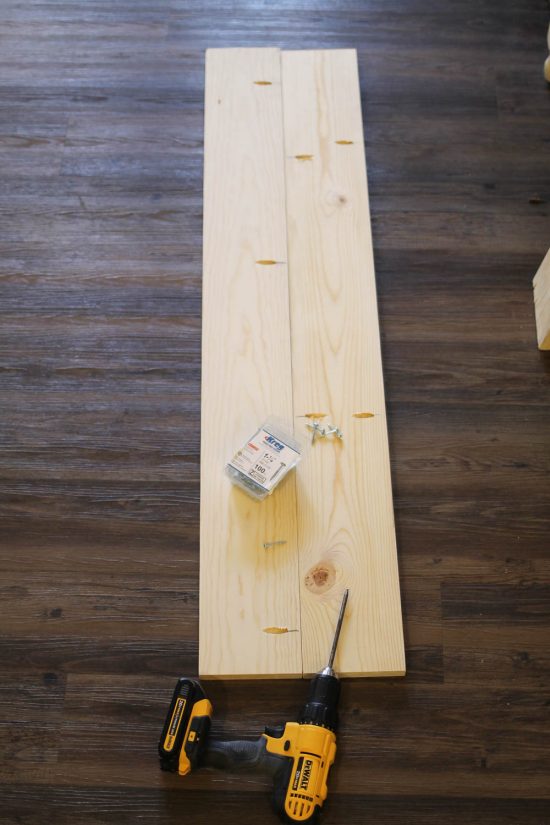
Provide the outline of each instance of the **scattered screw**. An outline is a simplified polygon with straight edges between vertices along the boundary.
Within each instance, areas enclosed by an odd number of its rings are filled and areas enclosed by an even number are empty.
[[[274,546],[279,545],[286,544],[288,540],[277,540],[269,542],[264,542],[263,545],[264,549],[268,549]]]
[[[263,633],[273,634],[277,635],[282,634],[295,632],[299,632],[298,629],[289,629],[286,627],[280,627],[276,626],[274,627],[269,627],[263,628]]]
[[[321,427],[321,425],[319,421],[314,420],[314,421],[310,423],[308,422],[306,426],[312,429],[312,444],[314,443],[317,435],[324,437],[325,435],[325,429]]]
[[[334,434],[339,440],[343,439],[343,434],[339,427],[331,424],[328,424],[326,428],[321,427],[320,421],[314,421],[310,423],[308,422],[306,426],[312,429],[312,444],[314,443],[317,436],[322,437],[326,437]]]

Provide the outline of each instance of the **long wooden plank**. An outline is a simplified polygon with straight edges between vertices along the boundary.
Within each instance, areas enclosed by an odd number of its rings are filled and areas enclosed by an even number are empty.
[[[300,632],[268,633],[265,628],[282,627],[297,632],[300,628],[296,533],[295,478],[290,474],[271,497],[259,503],[232,485],[223,473],[224,464],[270,413],[293,422],[286,233],[280,56],[277,49],[213,49],[206,53],[205,123],[202,404],[201,437],[201,538],[199,671],[203,677],[301,676]],[[287,543],[265,551],[264,541],[283,540]]]
[[[350,587],[350,599],[337,659],[339,673],[352,676],[402,675],[405,665],[386,418],[357,63],[354,50],[284,52],[282,56],[294,408],[297,423],[313,412],[327,414],[322,423],[332,422],[343,430],[343,441],[330,437],[317,439],[307,457],[298,467],[298,531],[301,597],[303,669],[307,675],[324,665],[343,588]]]

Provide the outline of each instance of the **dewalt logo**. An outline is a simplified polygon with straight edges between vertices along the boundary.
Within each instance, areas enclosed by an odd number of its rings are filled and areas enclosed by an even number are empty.
[[[300,784],[300,790],[307,791],[311,777],[313,762],[311,759],[305,759],[301,775]]]

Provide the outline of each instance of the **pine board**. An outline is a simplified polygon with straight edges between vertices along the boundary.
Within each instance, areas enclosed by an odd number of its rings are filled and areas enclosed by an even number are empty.
[[[207,52],[205,136],[202,437],[201,458],[201,530],[200,675],[212,678],[293,676],[312,673],[325,663],[343,588],[349,586],[352,591],[336,664],[344,676],[402,675],[405,667],[382,371],[356,57],[354,50],[280,53],[272,49],[220,49]],[[270,498],[259,504],[229,484],[222,471],[223,463],[269,414],[277,414],[305,433],[308,412],[319,411],[344,430],[344,440],[317,440],[297,470]],[[266,552],[262,542],[285,538],[286,544]],[[266,635],[265,627],[286,627],[299,632]],[[257,260],[277,261],[266,267]]]
[[[277,49],[216,49],[207,51],[206,66],[203,263],[202,396],[201,419],[201,535],[199,673],[205,677],[301,676],[300,632],[272,635],[262,629],[277,626],[300,630],[297,567],[295,479],[291,474],[272,496],[259,504],[229,482],[222,471],[225,463],[270,413],[292,421],[291,367],[280,70],[280,55]],[[266,552],[263,542],[283,538],[286,544]],[[275,260],[273,265],[257,264],[258,260]]]
[[[540,350],[550,350],[550,251],[549,249],[533,280],[536,324],[538,346]]]
[[[352,50],[286,52],[282,53],[294,409],[298,428],[308,413],[321,412],[344,433],[343,441],[333,438],[317,439],[298,469],[298,538],[301,592],[303,669],[307,675],[321,667],[330,644],[343,588],[350,587],[349,605],[337,659],[339,673],[350,676],[401,675],[405,669],[397,558],[375,280],[356,52]]]

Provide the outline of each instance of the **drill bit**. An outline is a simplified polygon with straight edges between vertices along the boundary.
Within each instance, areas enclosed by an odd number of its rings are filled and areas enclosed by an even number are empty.
[[[323,669],[322,673],[326,675],[334,675],[333,665],[338,643],[349,594],[349,589],[345,589],[342,600],[338,619],[333,640],[332,646],[327,666]]]

